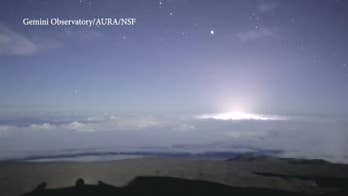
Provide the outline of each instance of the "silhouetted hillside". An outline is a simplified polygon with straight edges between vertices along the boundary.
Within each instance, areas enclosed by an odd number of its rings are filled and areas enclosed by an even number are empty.
[[[45,183],[41,183],[33,192],[22,195],[23,196],[74,196],[78,195],[89,196],[109,196],[148,195],[154,196],[159,195],[163,196],[172,195],[217,195],[222,196],[226,195],[241,196],[257,195],[278,196],[305,196],[306,194],[295,193],[276,190],[257,188],[237,188],[216,183],[194,180],[190,180],[168,177],[139,177],[134,180],[124,187],[115,187],[101,182],[97,185],[88,185],[84,184],[82,179],[78,179],[75,186],[57,189],[52,189],[48,190],[44,189]],[[343,191],[326,195],[331,196],[346,195],[347,191]]]

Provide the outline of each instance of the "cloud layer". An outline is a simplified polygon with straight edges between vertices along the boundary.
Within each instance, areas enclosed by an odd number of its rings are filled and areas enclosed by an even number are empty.
[[[38,51],[38,45],[36,44],[25,36],[14,31],[4,25],[0,24],[0,55],[29,55],[34,53]]]
[[[21,33],[6,25],[0,23],[0,56],[25,56],[32,55],[51,49],[59,48],[63,45],[62,42],[55,39],[51,37],[41,35],[36,33],[35,35]],[[87,40],[94,39],[102,37],[102,33],[91,31],[92,32],[69,31],[70,32],[65,32],[62,38],[67,39],[71,38],[78,37],[82,40]]]
[[[131,115],[127,116],[107,115],[102,115],[61,121],[53,120],[18,125],[7,123],[0,124],[0,157],[10,154],[11,155],[24,151],[29,152],[48,150],[111,148],[116,151],[121,148],[140,147],[169,147],[173,150],[186,150],[181,146],[190,146],[189,150],[208,151],[215,150],[234,151],[236,146],[244,146],[248,148],[267,150],[277,150],[282,151],[284,156],[312,158],[321,158],[334,161],[347,162],[348,153],[346,153],[348,136],[346,129],[348,120],[323,119],[317,118],[308,119],[296,118],[287,118],[287,120],[230,120],[208,119],[197,119],[195,115],[182,117],[151,116],[143,116]]]

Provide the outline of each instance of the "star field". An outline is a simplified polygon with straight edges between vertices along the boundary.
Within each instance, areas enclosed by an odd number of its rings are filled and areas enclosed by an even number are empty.
[[[2,68],[1,77],[1,86],[4,95],[0,105],[16,112],[23,105],[29,108],[48,110],[56,108],[105,109],[131,111],[170,111],[174,110],[205,111],[221,110],[228,103],[238,102],[242,99],[256,111],[276,113],[322,113],[339,114],[347,112],[347,85],[347,24],[347,3],[343,1],[308,1],[300,4],[272,1],[239,1],[157,0],[144,2],[130,1],[108,1],[82,0],[57,2],[51,1],[33,1],[27,0],[16,4],[10,0],[3,3],[1,15],[1,35],[10,39],[13,43],[0,45],[0,51]],[[56,17],[72,19],[102,17],[135,17],[137,21],[136,25],[129,27],[96,26],[92,27],[43,27],[23,26],[22,21],[24,17],[35,19],[39,18]],[[11,79],[21,77],[21,82]],[[152,107],[151,103],[163,103]],[[79,93],[70,94],[79,88]],[[329,104],[329,109],[321,106]],[[52,97],[58,98],[55,102]]]

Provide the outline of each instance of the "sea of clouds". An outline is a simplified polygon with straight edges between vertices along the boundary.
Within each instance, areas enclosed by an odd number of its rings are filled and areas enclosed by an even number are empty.
[[[260,119],[226,119],[208,118],[210,114],[190,115],[127,115],[103,114],[80,117],[53,117],[4,120],[0,121],[0,159],[4,160],[42,154],[58,154],[62,152],[89,152],[93,151],[122,152],[138,152],[142,151],[151,152],[188,152],[192,153],[213,152],[233,152],[274,151],[276,156],[287,157],[317,159],[324,159],[330,161],[348,163],[348,119],[321,117],[282,117],[273,115],[269,118],[265,115]]]

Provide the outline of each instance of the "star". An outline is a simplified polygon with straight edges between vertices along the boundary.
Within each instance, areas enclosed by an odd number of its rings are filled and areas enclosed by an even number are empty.
[[[213,35],[215,34],[215,31],[214,30],[210,30],[210,34]]]

